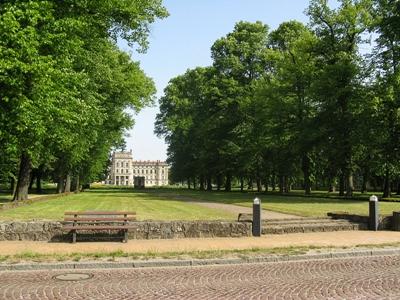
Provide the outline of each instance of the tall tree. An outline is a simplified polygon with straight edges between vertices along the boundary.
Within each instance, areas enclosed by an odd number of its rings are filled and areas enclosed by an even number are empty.
[[[390,197],[392,184],[395,177],[400,175],[400,171],[398,162],[400,157],[400,118],[399,114],[400,106],[400,1],[386,0],[375,0],[373,8],[371,11],[374,16],[374,22],[370,28],[377,34],[376,43],[376,48],[374,52],[374,65],[376,68],[376,90],[377,110],[378,118],[376,118],[377,124],[380,130],[380,134],[376,137],[380,142],[379,149],[382,167],[381,171],[384,177],[384,188],[383,197]]]
[[[315,84],[315,97],[320,98],[320,116],[325,135],[328,139],[328,143],[335,151],[335,158],[339,167],[340,185],[340,195],[344,195],[345,186],[347,196],[351,197],[354,189],[353,183],[355,135],[353,130],[357,121],[354,117],[354,113],[360,104],[358,100],[358,89],[362,85],[360,57],[357,47],[362,40],[362,35],[366,30],[370,20],[370,0],[341,0],[339,9],[333,9],[329,7],[326,0],[312,0],[307,12],[310,17],[310,25],[319,40],[317,54],[319,59],[317,63],[319,71],[317,75],[318,80]]]
[[[16,152],[19,158],[18,184],[14,199],[23,200],[27,198],[30,173],[33,166],[41,164],[43,159],[54,156],[62,167],[60,172],[66,176],[82,162],[107,132],[108,150],[115,141],[119,140],[125,129],[132,125],[131,117],[124,113],[124,109],[128,107],[139,109],[148,103],[154,90],[153,84],[143,73],[135,63],[131,63],[128,56],[115,48],[117,38],[125,39],[130,45],[137,44],[140,52],[146,50],[150,23],[167,15],[159,0],[133,2],[120,0],[97,1],[68,0],[59,2],[40,0],[42,1],[6,1],[0,7],[0,100],[1,104],[0,117],[2,124],[0,140],[15,144]],[[104,55],[109,61],[97,59],[95,67],[86,63]],[[108,74],[112,79],[106,87],[107,77],[99,78]],[[111,130],[101,130],[108,125]],[[102,154],[100,158],[106,160],[106,155]]]

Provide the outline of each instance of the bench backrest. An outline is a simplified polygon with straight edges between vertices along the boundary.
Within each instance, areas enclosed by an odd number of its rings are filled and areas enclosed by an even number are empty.
[[[110,221],[108,222],[117,221],[121,222],[136,221],[136,212],[112,211],[79,211],[75,212],[64,212],[64,221],[72,221],[76,222],[80,221],[89,222],[93,222]]]

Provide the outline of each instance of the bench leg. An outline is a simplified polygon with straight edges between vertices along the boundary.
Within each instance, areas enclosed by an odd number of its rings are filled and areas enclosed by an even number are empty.
[[[127,243],[128,239],[128,230],[124,230],[124,238],[123,242],[126,243]]]
[[[72,243],[76,243],[76,230],[73,230],[72,235]]]

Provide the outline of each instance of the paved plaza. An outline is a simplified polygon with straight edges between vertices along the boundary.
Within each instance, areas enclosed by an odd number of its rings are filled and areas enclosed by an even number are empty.
[[[105,270],[38,271],[0,272],[0,299],[162,299],[400,299],[400,256],[376,256],[378,257],[285,262],[272,263],[216,266],[169,268],[120,269]],[[80,276],[84,280],[72,281]]]

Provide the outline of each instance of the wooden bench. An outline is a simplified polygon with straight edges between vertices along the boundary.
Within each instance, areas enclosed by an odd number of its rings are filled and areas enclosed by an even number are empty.
[[[76,243],[76,234],[78,230],[91,231],[114,230],[119,230],[124,232],[123,242],[128,242],[128,229],[133,227],[127,222],[136,220],[135,216],[136,214],[135,212],[113,211],[80,211],[78,212],[65,212],[64,221],[69,223],[65,224],[62,229],[66,231],[72,232],[72,243]]]

